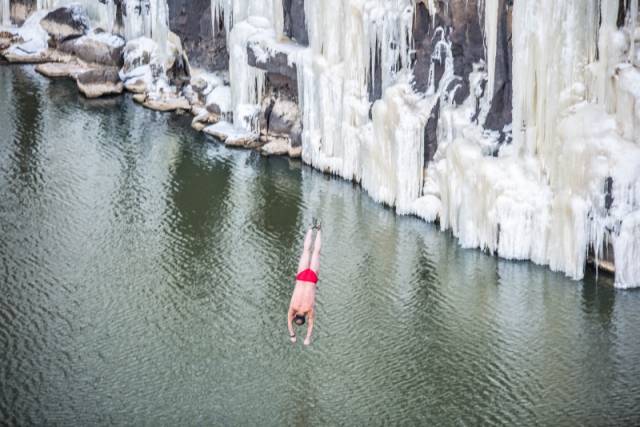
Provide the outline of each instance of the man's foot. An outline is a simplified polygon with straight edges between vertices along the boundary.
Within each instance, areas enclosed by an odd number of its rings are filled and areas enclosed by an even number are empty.
[[[312,229],[320,230],[321,228],[321,223],[317,218],[313,217],[312,222]]]

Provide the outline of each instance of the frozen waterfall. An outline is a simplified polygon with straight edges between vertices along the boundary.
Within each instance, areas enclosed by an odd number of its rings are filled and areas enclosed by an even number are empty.
[[[589,251],[601,258],[608,247],[614,249],[617,269],[616,284],[621,287],[640,286],[640,79],[637,36],[637,2],[631,1],[629,17],[622,29],[616,26],[617,1],[605,0],[547,0],[515,1],[513,7],[513,143],[499,145],[495,134],[481,127],[494,95],[499,0],[479,1],[478,13],[485,39],[485,59],[468,78],[472,89],[468,100],[457,107],[451,100],[456,86],[450,42],[446,28],[439,29],[435,62],[445,58],[444,75],[421,95],[412,88],[413,31],[415,2],[407,0],[331,0],[304,2],[309,46],[295,48],[284,38],[281,1],[212,0],[212,11],[215,29],[224,21],[230,55],[230,77],[236,123],[251,128],[250,112],[258,108],[264,84],[264,71],[247,65],[247,43],[260,40],[277,51],[286,51],[297,70],[298,98],[303,114],[303,160],[317,168],[359,182],[374,199],[395,207],[399,214],[414,214],[429,220],[439,220],[442,229],[451,229],[464,247],[480,247],[508,259],[530,259],[578,279],[583,276]],[[438,150],[433,161],[425,165],[424,128],[429,116],[439,104]],[[367,84],[381,72],[382,97],[372,103],[368,98]],[[447,2],[424,2],[434,20],[439,7]],[[483,106],[479,119],[472,120],[477,104]]]

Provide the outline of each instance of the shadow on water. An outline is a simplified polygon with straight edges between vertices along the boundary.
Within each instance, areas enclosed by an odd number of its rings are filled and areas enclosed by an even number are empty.
[[[39,148],[41,125],[42,96],[39,85],[33,78],[32,72],[21,67],[11,67],[14,68],[11,99],[14,106],[16,116],[19,120],[13,142],[15,147],[14,154],[17,160],[16,166],[18,166],[16,172],[20,177],[23,183],[35,191],[39,185],[40,172],[39,163],[41,159]]]
[[[180,141],[171,172],[171,185],[167,190],[167,204],[164,214],[164,232],[171,244],[166,247],[163,256],[163,264],[172,277],[172,285],[194,299],[204,298],[217,291],[213,289],[229,280],[229,276],[224,267],[225,254],[221,252],[219,243],[225,239],[225,227],[229,226],[225,219],[230,213],[229,197],[232,190],[232,163],[220,158],[214,160],[215,166],[202,165],[203,152],[207,150],[202,141],[192,142],[188,137]]]

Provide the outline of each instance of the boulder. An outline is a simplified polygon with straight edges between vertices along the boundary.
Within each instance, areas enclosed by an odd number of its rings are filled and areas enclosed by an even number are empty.
[[[64,52],[71,54],[88,63],[95,63],[109,66],[120,67],[123,65],[123,53],[125,42],[121,37],[107,33],[92,33],[88,35],[64,41],[59,45],[59,49]]]
[[[302,156],[302,146],[300,145],[295,147],[291,146],[290,146],[288,155],[292,158],[301,158]]]
[[[140,103],[139,99],[143,99],[142,104],[145,107],[157,111],[164,112],[168,112],[180,110],[190,110],[191,107],[188,101],[184,98],[173,95],[163,95],[159,96],[155,95],[147,95],[143,97],[145,98],[139,97],[133,99]]]
[[[219,118],[224,117],[232,112],[231,91],[229,86],[217,86],[206,98],[206,108],[209,113],[218,117]]]
[[[124,86],[127,91],[136,94],[144,94],[147,90],[147,82],[143,79],[137,79],[133,78],[124,82]]]
[[[89,98],[97,98],[102,96],[122,94],[123,90],[123,85],[119,77],[117,69],[113,68],[107,68],[105,69],[92,69],[78,74],[76,80],[78,88],[82,94]]]
[[[145,102],[146,98],[146,94],[142,93],[138,93],[138,94],[133,95],[133,100],[138,103],[142,104]]]
[[[260,153],[265,156],[272,156],[276,155],[280,156],[289,155],[290,145],[287,139],[278,138],[266,144],[260,149]]]
[[[58,62],[49,62],[37,65],[35,69],[37,72],[47,77],[54,78],[70,77],[75,79],[80,74],[90,70],[89,66],[75,62],[62,63]]]
[[[0,51],[4,50],[8,48],[15,42],[17,38],[15,34],[11,32],[5,31],[0,31]]]
[[[67,39],[76,38],[87,34],[90,27],[90,21],[84,8],[78,4],[71,4],[71,5],[60,7],[50,12],[40,21],[40,26],[49,34],[57,45]]]
[[[152,59],[156,55],[157,49],[157,44],[151,39],[145,37],[141,37],[127,42],[123,50],[123,64],[121,73],[127,75],[139,68],[150,64]]]
[[[13,46],[8,49],[2,52],[2,56],[9,62],[13,63],[34,64],[48,62],[51,60],[48,54],[47,50],[32,52],[22,50],[20,46]]]
[[[268,125],[268,129],[269,133],[273,134],[288,135],[295,126],[299,124],[300,120],[300,114],[298,105],[292,101],[284,99],[276,99],[275,103],[274,103],[269,116]]]
[[[235,147],[250,148],[255,148],[261,145],[258,134],[235,127],[230,123],[225,121],[221,121],[213,125],[209,126],[203,129],[204,132],[218,139],[226,145]]]
[[[226,146],[242,148],[259,148],[262,144],[256,134],[252,133],[244,133],[246,134],[229,136],[225,141]]]
[[[17,33],[11,41],[11,46],[2,51],[2,55],[10,62],[23,63],[30,63],[49,62],[49,52],[49,34],[41,27],[40,22],[46,15],[47,11],[42,10],[32,14],[17,31]]]
[[[217,123],[220,119],[220,114],[212,113],[206,108],[198,107],[200,108],[192,108],[192,112],[194,115],[191,125],[195,130],[201,131],[209,125]]]

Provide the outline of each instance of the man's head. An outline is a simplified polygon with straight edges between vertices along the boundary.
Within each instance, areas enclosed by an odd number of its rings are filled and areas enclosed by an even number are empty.
[[[300,326],[304,324],[306,319],[304,315],[297,314],[294,319],[294,321],[296,324],[296,325]]]

